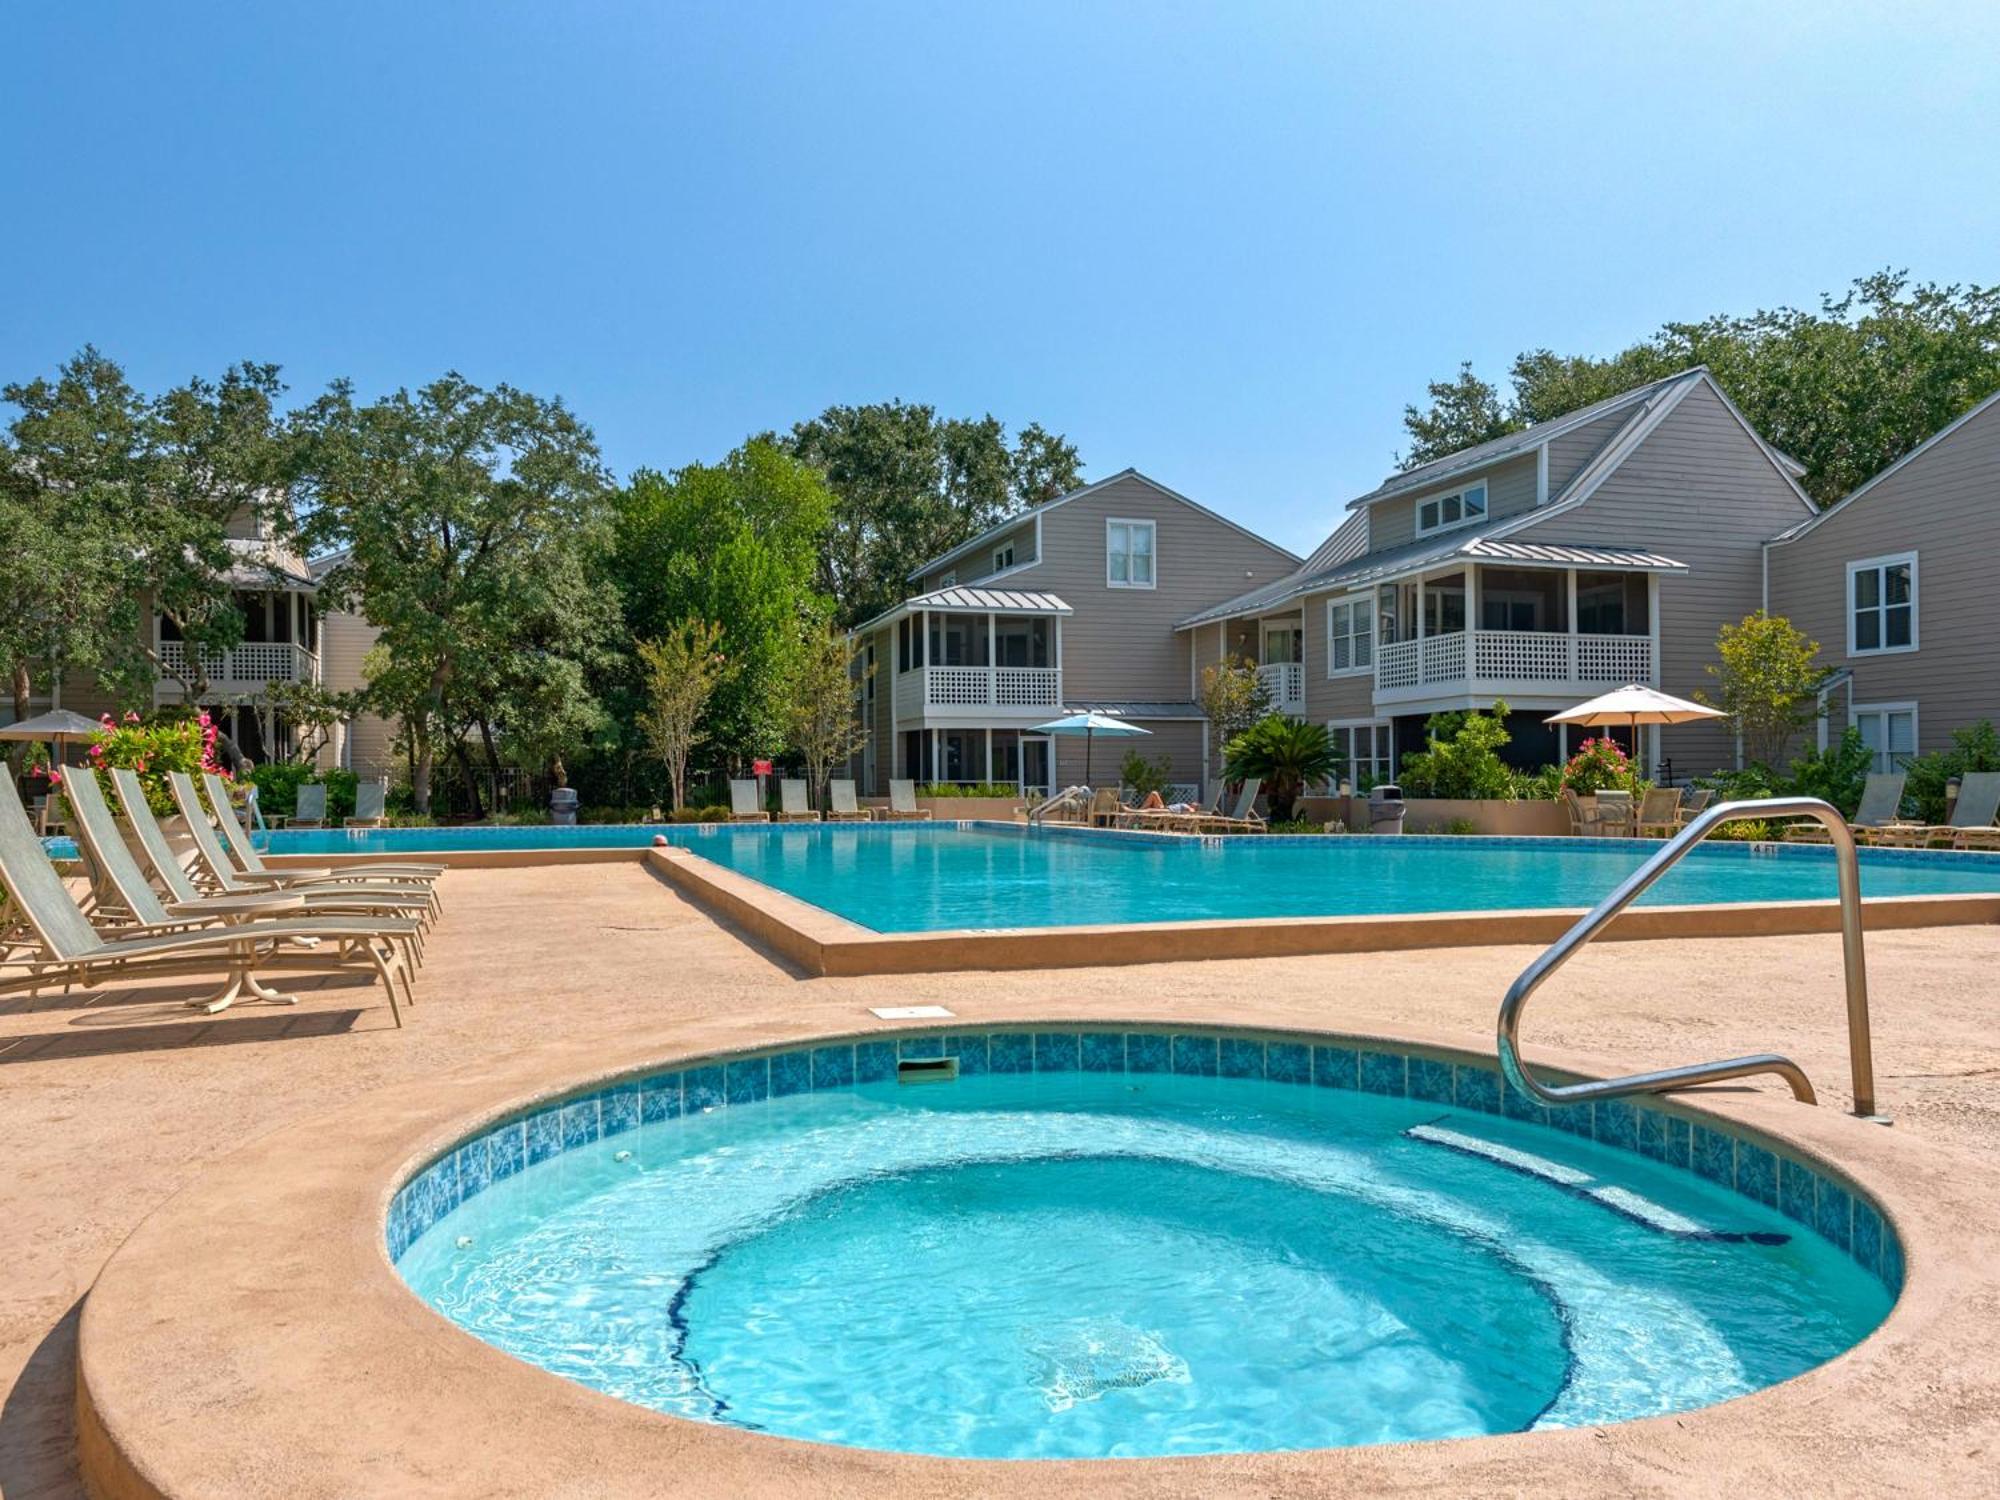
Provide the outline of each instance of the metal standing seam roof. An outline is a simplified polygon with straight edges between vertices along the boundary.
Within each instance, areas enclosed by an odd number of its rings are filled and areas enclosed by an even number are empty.
[[[1628,547],[1550,544],[1477,538],[1463,549],[1466,555],[1486,559],[1505,560],[1655,571],[1686,571],[1687,564],[1648,549]]]
[[[1097,712],[1128,720],[1200,720],[1206,717],[1200,705],[1191,701],[1161,700],[1067,700],[1064,706],[1067,712]]]
[[[1056,595],[1049,593],[953,585],[907,599],[898,607],[909,608],[983,611],[998,610],[1068,614],[1073,612],[1070,606]]]

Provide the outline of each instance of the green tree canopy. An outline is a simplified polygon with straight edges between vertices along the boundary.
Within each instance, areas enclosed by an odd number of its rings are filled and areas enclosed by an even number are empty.
[[[1805,465],[1804,488],[1823,506],[1840,498],[2000,386],[2000,287],[1912,284],[1905,272],[1885,271],[1857,279],[1845,294],[1823,296],[1817,311],[1785,307],[1667,324],[1646,339],[1607,357],[1558,354],[1545,348],[1524,352],[1513,361],[1507,399],[1463,365],[1456,379],[1429,385],[1430,405],[1406,408],[1404,421],[1412,446],[1398,460],[1407,469],[1474,443],[1512,432],[1695,365],[1705,365],[1761,435]]]
[[[1013,512],[1055,498],[1079,485],[1081,465],[1074,444],[1031,422],[1009,444],[1004,426],[994,417],[940,419],[933,407],[896,402],[834,407],[795,425],[784,446],[825,475],[835,500],[820,565],[819,589],[834,601],[839,622],[850,626],[887,608],[907,594],[907,575],[924,561],[963,542]]]

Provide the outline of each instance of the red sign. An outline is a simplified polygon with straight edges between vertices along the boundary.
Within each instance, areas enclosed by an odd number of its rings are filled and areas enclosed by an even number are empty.
[[[753,775],[757,777],[766,777],[772,774],[773,765],[770,759],[755,759],[753,763]]]

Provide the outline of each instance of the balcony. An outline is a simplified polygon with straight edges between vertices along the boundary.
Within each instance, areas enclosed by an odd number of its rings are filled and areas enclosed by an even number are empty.
[[[216,688],[243,688],[277,682],[309,682],[319,680],[319,658],[302,646],[286,642],[246,642],[229,649],[202,653],[201,663],[205,677]],[[161,641],[159,653],[166,670],[177,673],[187,672],[189,651],[184,641]]]
[[[1257,667],[1258,679],[1269,695],[1273,711],[1294,716],[1302,716],[1305,710],[1304,668],[1301,662],[1275,662]]]
[[[895,710],[898,720],[929,720],[971,713],[988,718],[1026,717],[1043,718],[1062,707],[1060,668],[961,666],[933,666],[897,675],[895,687]]]
[[[1499,696],[1581,687],[1653,682],[1655,666],[1652,640],[1647,636],[1479,630],[1380,644],[1376,649],[1375,678],[1377,704],[1412,699],[1439,688]]]

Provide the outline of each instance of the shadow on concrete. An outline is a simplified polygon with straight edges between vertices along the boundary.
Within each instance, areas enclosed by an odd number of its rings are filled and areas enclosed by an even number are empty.
[[[15,1500],[80,1500],[84,1492],[75,1461],[74,1399],[78,1321],[83,1303],[80,1298],[62,1316],[34,1349],[0,1408],[0,1494]]]
[[[359,1007],[305,1011],[267,1011],[261,1014],[232,1011],[218,1016],[137,1026],[99,1026],[94,1024],[47,1033],[33,1033],[0,1040],[0,1066],[192,1047],[302,1040],[338,1035],[352,1031],[363,1012]],[[12,1498],[13,1492],[0,1484],[0,1494]],[[383,1025],[392,1025],[384,1006]]]

